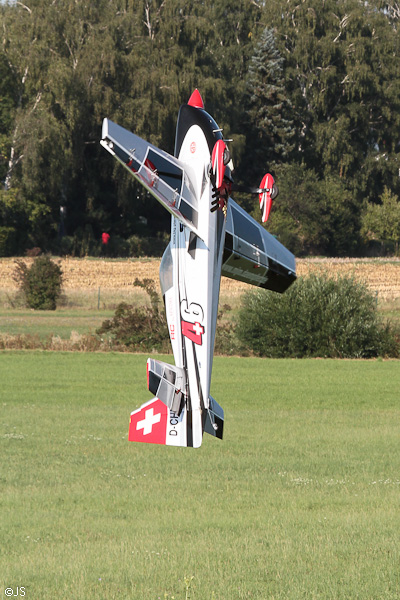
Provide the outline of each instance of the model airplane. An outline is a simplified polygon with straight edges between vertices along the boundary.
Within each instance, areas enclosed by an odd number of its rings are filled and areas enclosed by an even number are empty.
[[[210,394],[210,389],[221,275],[282,293],[296,278],[294,256],[229,197],[232,190],[247,191],[258,195],[263,221],[267,219],[277,190],[273,177],[267,173],[258,188],[241,188],[234,185],[229,152],[219,127],[206,111],[200,94],[196,89],[187,104],[181,106],[177,123],[174,157],[159,149],[107,119],[103,123],[101,145],[120,161],[143,186],[171,213],[171,239],[161,260],[160,279],[175,366],[150,358],[147,362],[147,385],[154,397],[131,414],[129,440],[177,446],[200,447],[204,431],[222,439],[224,418],[223,410]]]

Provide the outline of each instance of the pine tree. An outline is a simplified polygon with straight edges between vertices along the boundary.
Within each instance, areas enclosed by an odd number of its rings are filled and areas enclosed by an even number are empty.
[[[286,93],[283,74],[283,64],[284,60],[276,46],[274,30],[265,27],[250,62],[247,83],[247,117],[249,124],[247,151],[255,165],[255,170],[262,172],[266,167],[270,168],[287,160],[292,150],[295,132],[292,116],[292,105]]]

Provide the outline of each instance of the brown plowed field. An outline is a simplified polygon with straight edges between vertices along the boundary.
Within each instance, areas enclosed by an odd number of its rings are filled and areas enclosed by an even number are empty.
[[[159,259],[125,260],[104,260],[65,258],[56,261],[60,263],[64,276],[64,287],[65,291],[71,290],[104,288],[126,290],[132,289],[135,278],[142,279],[146,277],[154,279],[158,286]],[[331,275],[345,275],[353,276],[364,283],[383,300],[388,300],[400,297],[400,259],[297,259],[297,273],[299,277],[312,273],[327,273]],[[15,289],[16,285],[12,278],[12,274],[15,268],[14,259],[0,259],[0,288],[10,290]],[[226,293],[239,294],[248,287],[243,283],[222,277],[221,291]],[[31,263],[33,259],[26,259],[27,264]]]

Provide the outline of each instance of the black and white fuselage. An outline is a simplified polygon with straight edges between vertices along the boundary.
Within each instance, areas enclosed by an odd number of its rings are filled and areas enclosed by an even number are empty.
[[[180,162],[184,164],[190,174],[196,205],[192,207],[191,217],[200,235],[194,234],[175,217],[171,218],[171,240],[160,267],[160,279],[164,298],[170,338],[176,366],[184,369],[187,373],[186,385],[187,427],[188,445],[200,446],[203,433],[203,419],[209,406],[211,376],[218,307],[226,216],[222,210],[210,212],[213,190],[210,168],[210,156],[215,142],[222,137],[216,123],[204,110],[185,104],[180,111],[178,119],[175,154]]]

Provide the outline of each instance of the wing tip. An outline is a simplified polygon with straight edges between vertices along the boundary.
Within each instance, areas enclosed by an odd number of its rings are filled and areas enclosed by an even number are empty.
[[[105,139],[108,135],[108,123],[110,121],[106,118],[103,119],[102,128],[102,139]]]

